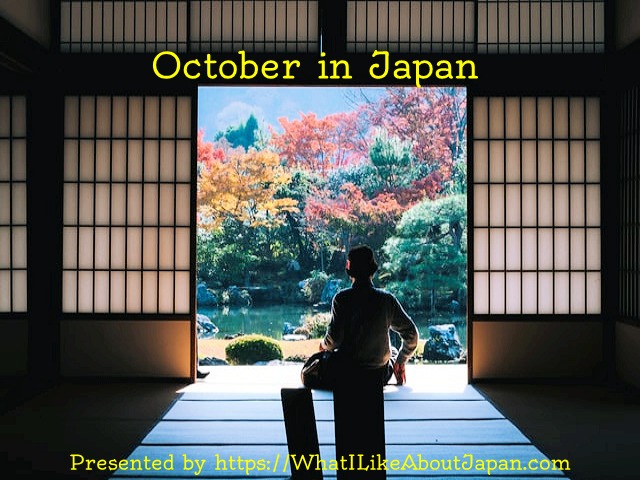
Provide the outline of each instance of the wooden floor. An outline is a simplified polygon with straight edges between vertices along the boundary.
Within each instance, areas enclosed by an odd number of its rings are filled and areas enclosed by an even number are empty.
[[[195,478],[242,478],[289,478],[290,466],[287,461],[287,445],[279,390],[284,387],[300,387],[299,366],[212,367],[209,377],[180,390],[178,398],[129,456],[129,460],[158,460],[159,470],[118,470],[112,478]],[[389,478],[473,478],[504,477],[513,479],[566,478],[560,470],[534,471],[527,467],[531,460],[544,467],[547,457],[477,390],[466,383],[466,365],[408,366],[408,385],[384,387],[387,472]],[[324,478],[336,477],[329,461],[335,457],[332,396],[330,392],[314,391],[313,396],[322,460],[327,461]],[[391,460],[396,460],[398,469],[391,470]],[[522,467],[518,470],[499,469],[518,465]]]

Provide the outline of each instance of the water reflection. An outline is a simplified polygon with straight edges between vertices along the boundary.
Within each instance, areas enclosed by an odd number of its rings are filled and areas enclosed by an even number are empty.
[[[314,313],[314,309],[310,306],[300,305],[271,305],[269,306],[237,307],[224,306],[217,308],[199,308],[198,313],[207,316],[217,328],[216,332],[204,332],[197,337],[202,338],[223,338],[241,333],[248,334],[262,334],[278,340],[282,339],[285,325],[300,326],[304,317]],[[409,311],[419,330],[422,339],[426,339],[429,335],[428,326],[436,324],[454,324],[463,347],[467,346],[466,319],[465,315],[453,314],[440,314],[434,317],[425,312]]]

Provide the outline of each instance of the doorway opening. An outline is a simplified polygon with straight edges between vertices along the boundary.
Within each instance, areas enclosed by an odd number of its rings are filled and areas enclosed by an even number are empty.
[[[467,343],[467,136],[466,89],[461,87],[274,87],[202,86],[198,91],[197,190],[197,306],[198,356],[200,365],[275,363],[299,363],[315,352],[329,322],[331,298],[350,281],[345,273],[346,253],[351,246],[366,243],[375,250],[380,267],[373,282],[395,294],[416,322],[421,338],[413,363],[466,363]],[[259,335],[259,343],[250,348],[229,347],[254,338]]]

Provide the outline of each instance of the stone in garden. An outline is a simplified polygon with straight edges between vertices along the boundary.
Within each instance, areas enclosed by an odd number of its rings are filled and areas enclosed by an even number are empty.
[[[309,338],[305,335],[299,334],[286,334],[282,336],[282,340],[287,341],[299,341],[306,340]]]
[[[205,315],[197,313],[196,316],[197,326],[197,330],[198,338],[206,338],[211,337],[216,334],[219,330],[217,326],[212,322],[210,318]]]
[[[443,324],[441,325],[433,325],[428,327],[429,335],[425,343],[423,355],[423,360],[435,362],[449,362],[459,360],[463,353],[463,348],[460,341],[456,328],[454,324]]]
[[[321,294],[320,303],[326,303],[330,304],[333,298],[337,292],[341,289],[342,283],[341,279],[329,279],[325,285]]]
[[[248,306],[252,305],[253,301],[250,294],[246,289],[242,289],[236,286],[230,286],[225,292],[227,299],[228,305],[235,306]]]
[[[211,307],[216,306],[218,303],[216,295],[210,290],[207,287],[204,283],[198,284],[196,293],[197,297],[197,302],[198,306],[202,306]]]

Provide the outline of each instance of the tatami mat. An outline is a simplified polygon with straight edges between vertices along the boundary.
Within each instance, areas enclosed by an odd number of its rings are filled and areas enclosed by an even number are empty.
[[[289,478],[291,466],[287,464],[287,447],[279,389],[286,387],[300,387],[299,366],[265,366],[249,370],[242,367],[212,367],[208,378],[182,390],[178,399],[132,453],[128,459],[146,460],[150,466],[155,459],[158,469],[122,470],[115,473],[114,478],[195,478],[228,478]],[[466,382],[466,366],[412,366],[408,367],[408,385],[400,387],[390,385],[385,388],[385,412],[386,456],[388,461],[397,460],[396,468],[388,467],[387,476],[394,479],[409,478],[471,478],[506,477],[510,479],[564,477],[560,470],[535,471],[527,467],[532,459],[535,465],[544,465],[547,458],[538,448],[480,393]],[[314,391],[313,396],[322,461],[328,462],[335,457],[332,396],[330,392]],[[335,477],[336,473],[330,464],[325,464],[325,478]]]

